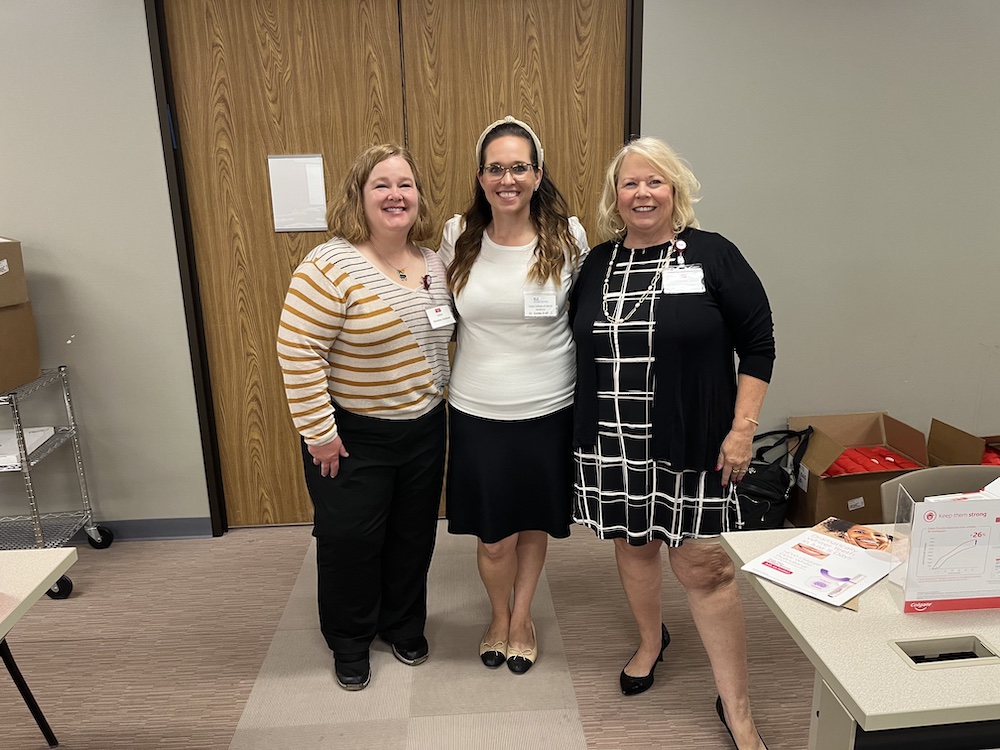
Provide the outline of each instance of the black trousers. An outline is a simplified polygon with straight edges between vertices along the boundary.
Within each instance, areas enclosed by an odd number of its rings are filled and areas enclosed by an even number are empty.
[[[322,477],[304,443],[302,449],[306,483],[314,508],[314,534],[317,543],[318,597],[321,630],[331,650],[337,653],[365,652],[378,634],[393,643],[422,635],[426,621],[427,577],[435,540],[445,458],[445,409],[443,404],[416,420],[396,421],[362,416],[337,409],[338,429],[349,456],[341,459],[337,477]]]

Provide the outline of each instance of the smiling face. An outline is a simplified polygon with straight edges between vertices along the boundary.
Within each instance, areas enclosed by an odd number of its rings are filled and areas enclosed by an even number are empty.
[[[863,548],[873,550],[885,550],[889,548],[890,544],[890,537],[879,531],[866,527],[857,525],[850,528],[846,533],[846,540],[851,543]]]
[[[530,215],[530,204],[532,196],[542,177],[542,169],[532,169],[520,177],[514,177],[511,171],[504,171],[499,179],[492,177],[481,170],[478,179],[494,214],[523,215],[526,220]],[[518,164],[533,164],[531,143],[527,138],[511,135],[499,137],[487,144],[483,153],[483,166],[495,165],[505,168]]]
[[[629,153],[622,159],[617,182],[617,209],[627,229],[629,246],[636,247],[650,246],[666,242],[674,236],[673,207],[673,188],[668,179],[643,157]]]
[[[392,156],[378,163],[372,170],[363,188],[363,197],[365,217],[371,234],[375,236],[401,232],[406,236],[417,220],[419,205],[419,195],[413,173],[408,162],[402,156]]]

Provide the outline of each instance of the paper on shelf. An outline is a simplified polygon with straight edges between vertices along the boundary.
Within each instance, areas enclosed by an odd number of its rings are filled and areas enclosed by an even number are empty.
[[[0,465],[19,465],[20,459],[15,430],[11,429],[0,430]],[[50,426],[24,428],[23,432],[26,446],[29,455],[40,446],[54,434],[54,427]]]

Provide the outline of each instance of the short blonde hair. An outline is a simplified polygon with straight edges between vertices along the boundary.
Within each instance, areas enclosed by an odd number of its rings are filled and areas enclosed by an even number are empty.
[[[433,228],[428,201],[424,193],[421,175],[410,152],[404,148],[392,143],[372,145],[360,153],[345,175],[340,193],[334,200],[328,212],[328,223],[332,234],[354,244],[365,242],[370,239],[370,230],[365,216],[363,195],[364,187],[374,168],[383,161],[394,156],[402,157],[411,168],[419,198],[417,219],[407,236],[410,241],[426,240],[433,236]]]
[[[671,183],[674,191],[673,200],[673,227],[678,233],[689,227],[700,227],[694,212],[694,204],[699,201],[700,184],[687,164],[661,139],[646,136],[636,139],[624,145],[612,159],[607,169],[598,208],[598,229],[605,238],[620,236],[625,232],[625,224],[617,209],[618,179],[623,159],[632,153],[646,160]]]

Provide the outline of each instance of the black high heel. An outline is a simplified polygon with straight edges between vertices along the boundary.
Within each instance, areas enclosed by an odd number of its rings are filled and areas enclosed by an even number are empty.
[[[731,731],[729,728],[725,718],[723,705],[722,703],[721,696],[717,696],[716,705],[716,709],[720,719],[729,734],[735,747],[736,743]],[[764,746],[766,750],[767,747],[762,738],[759,737],[761,742]]]
[[[629,676],[623,669],[620,675],[620,686],[623,695],[628,696],[636,695],[647,691],[652,685],[654,681],[654,674],[657,664],[663,661],[663,653],[670,642],[670,635],[665,625],[661,623],[661,649],[656,661],[648,674],[640,677]]]

